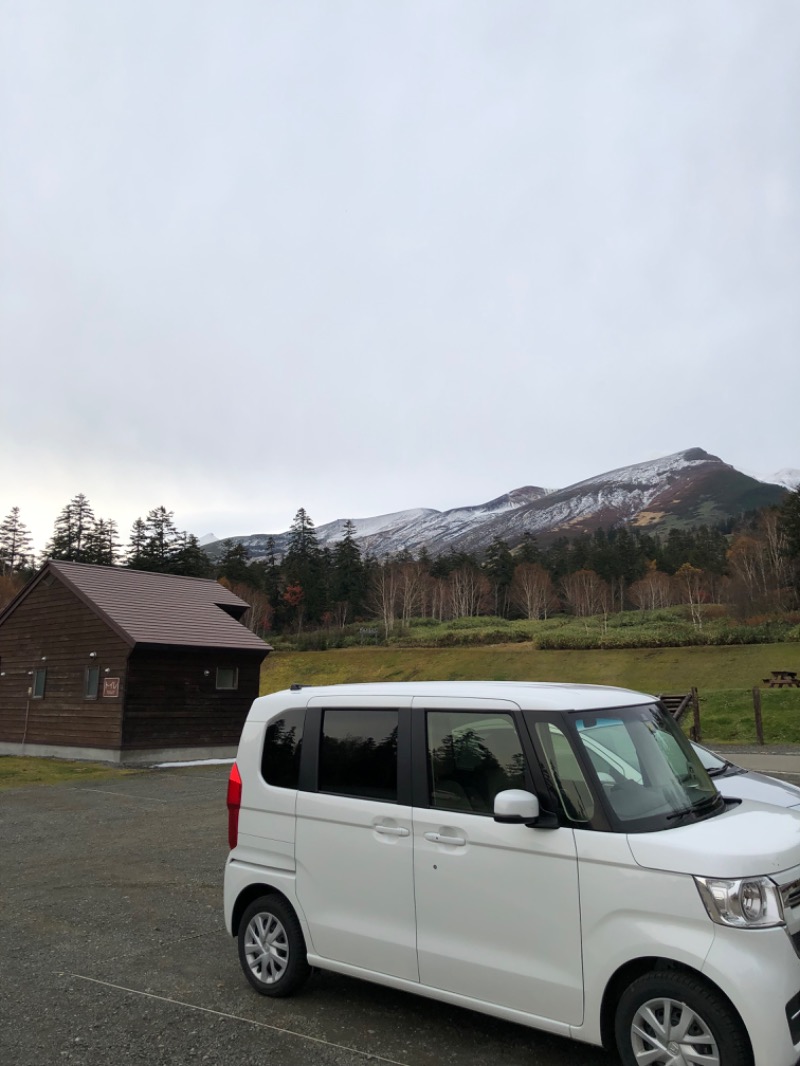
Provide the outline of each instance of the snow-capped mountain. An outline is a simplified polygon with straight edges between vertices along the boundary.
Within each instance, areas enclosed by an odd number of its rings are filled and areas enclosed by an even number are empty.
[[[487,502],[443,511],[420,508],[369,518],[353,519],[354,535],[362,550],[379,557],[406,551],[416,554],[424,548],[433,556],[455,549],[480,553],[498,536],[514,547],[527,535],[545,537],[619,525],[642,527],[688,526],[714,522],[781,501],[786,489],[782,483],[762,481],[743,473],[701,449],[696,448],[611,471],[554,491],[526,485]],[[344,537],[345,518],[316,527],[320,546],[331,546]],[[265,558],[269,537],[268,533],[230,538],[245,545],[252,560]],[[289,533],[272,535],[276,555],[279,559],[287,549]],[[214,556],[222,547],[219,541],[206,549]]]
[[[800,485],[800,469],[786,467],[780,470],[764,480],[776,484],[783,486],[790,490],[797,489]]]

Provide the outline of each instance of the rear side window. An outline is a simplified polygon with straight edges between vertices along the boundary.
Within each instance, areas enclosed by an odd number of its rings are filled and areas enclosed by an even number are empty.
[[[292,789],[298,789],[300,762],[305,714],[305,708],[288,710],[280,718],[270,722],[267,728],[262,757],[261,773],[267,784]]]
[[[318,791],[350,796],[372,798],[393,802],[397,801],[397,758],[398,712],[394,710],[324,710],[320,743]]]

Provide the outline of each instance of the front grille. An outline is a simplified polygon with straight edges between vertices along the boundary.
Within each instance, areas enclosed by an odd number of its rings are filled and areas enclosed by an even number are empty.
[[[792,998],[786,1005],[786,1014],[791,1036],[792,1042],[794,1044],[800,1043],[800,993]]]
[[[800,880],[796,880],[780,887],[780,891],[785,909],[791,909],[800,906]]]

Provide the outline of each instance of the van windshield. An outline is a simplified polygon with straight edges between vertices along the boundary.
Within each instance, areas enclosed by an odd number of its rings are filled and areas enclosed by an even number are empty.
[[[651,705],[588,713],[579,711],[569,715],[578,741],[593,769],[608,811],[623,831],[636,832],[672,828],[721,813],[725,809],[724,802],[692,747],[670,715],[660,707]]]

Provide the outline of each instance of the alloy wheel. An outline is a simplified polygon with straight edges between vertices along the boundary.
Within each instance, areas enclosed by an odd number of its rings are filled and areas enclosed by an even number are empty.
[[[634,1015],[631,1026],[631,1045],[636,1061],[644,1066],[720,1066],[720,1055],[716,1040],[709,1027],[701,1017],[685,1003],[671,998],[664,997],[650,1000],[641,1005]]]

